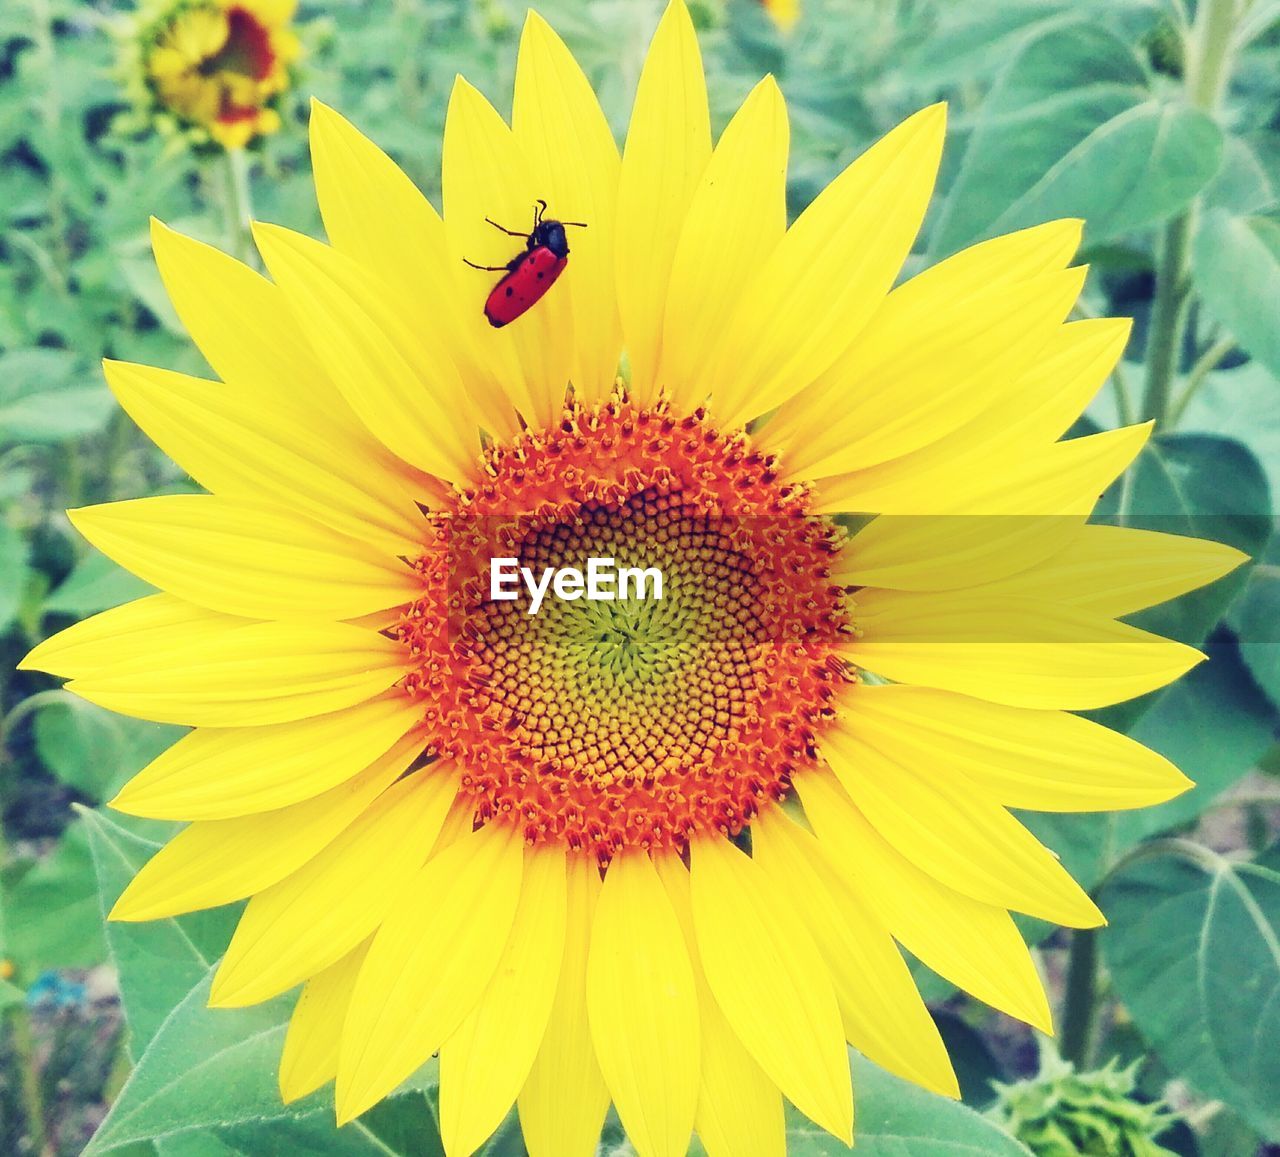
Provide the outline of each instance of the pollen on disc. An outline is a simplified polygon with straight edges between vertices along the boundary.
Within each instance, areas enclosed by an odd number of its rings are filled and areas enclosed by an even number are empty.
[[[560,425],[490,449],[481,487],[458,494],[447,508],[428,517],[425,547],[416,564],[424,591],[394,630],[421,661],[404,685],[421,702],[431,750],[455,759],[479,824],[504,817],[521,826],[525,839],[592,849],[603,862],[624,847],[683,847],[697,831],[737,834],[763,806],[786,797],[794,770],[812,760],[815,734],[829,717],[835,682],[851,677],[836,652],[848,625],[843,591],[829,576],[842,531],[809,512],[804,489],[780,482],[769,459],[754,450],[744,435],[722,436],[699,414],[682,419],[615,399],[597,409],[569,411]],[[547,567],[587,569],[589,558],[613,558],[616,568],[658,569],[663,577],[663,597],[567,601],[548,594],[534,616],[525,601],[490,598],[490,559],[512,557],[537,576]]]

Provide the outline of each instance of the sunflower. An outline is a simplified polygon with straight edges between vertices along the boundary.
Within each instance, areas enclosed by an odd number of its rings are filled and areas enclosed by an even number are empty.
[[[69,678],[68,689],[112,711],[195,727],[123,789],[113,806],[136,816],[190,821],[124,891],[112,917],[144,921],[250,898],[212,989],[214,1006],[246,1006],[303,985],[284,1046],[279,1083],[290,1101],[335,1080],[338,1120],[354,1119],[439,1052],[440,1120],[448,1154],[472,1154],[515,1104],[533,1157],[590,1155],[611,1102],[642,1157],[682,1155],[695,1128],[711,1157],[784,1153],[783,1099],[845,1142],[854,1125],[846,1042],[889,1070],[949,1097],[956,1077],[898,946],[985,1002],[1049,1031],[1047,999],[1009,910],[1081,928],[1103,921],[1092,901],[1007,809],[1131,808],[1171,798],[1189,782],[1158,754],[1074,714],[1166,685],[1202,656],[1116,620],[1223,574],[1242,558],[1225,546],[1086,522],[1095,500],[1149,437],[1146,425],[1060,441],[1122,352],[1127,321],[1066,321],[1085,274],[1070,265],[1081,223],[1063,220],[979,244],[894,287],[925,213],[943,145],[944,109],[923,109],[862,154],[787,228],[787,111],[772,78],[758,83],[712,148],[699,48],[685,7],[674,0],[654,36],[621,157],[585,76],[547,24],[530,14],[521,42],[511,127],[462,79],[454,87],[444,135],[443,219],[391,161],[336,113],[317,104],[310,121],[315,179],[329,245],[270,224],[255,229],[270,279],[157,224],[153,246],[173,304],[221,381],[112,362],[106,375],[127,413],[207,490],[72,511],[83,535],[162,592],[91,618],[35,648],[24,665]],[[575,229],[565,274],[523,317],[493,329],[481,311],[497,275],[521,244],[489,225],[527,222],[539,199]],[[488,567],[501,556],[538,572],[595,557],[662,573],[662,599],[493,599]]]
[[[769,16],[781,31],[790,33],[801,17],[800,0],[759,0],[760,5],[764,8]]]
[[[299,43],[290,26],[297,0],[171,0],[143,10],[128,38],[126,76],[139,105],[149,106],[151,118],[175,123],[186,132],[226,148],[238,148],[279,129],[280,117],[275,106],[290,80],[289,68],[299,55]]]

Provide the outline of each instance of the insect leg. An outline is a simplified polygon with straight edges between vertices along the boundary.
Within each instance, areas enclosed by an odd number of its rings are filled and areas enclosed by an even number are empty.
[[[522,231],[511,230],[501,225],[486,216],[485,221],[504,233],[511,236],[523,238],[527,236],[526,232]]]
[[[492,266],[483,265],[472,262],[469,259],[463,258],[464,263],[474,269],[491,272],[502,271],[506,271],[508,267],[506,265]]]

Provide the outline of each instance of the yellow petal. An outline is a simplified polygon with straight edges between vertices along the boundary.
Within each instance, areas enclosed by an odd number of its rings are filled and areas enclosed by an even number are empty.
[[[1016,390],[1001,397],[997,403],[982,413],[967,433],[971,441],[986,443],[1014,437],[1034,444],[1064,437],[1121,359],[1132,332],[1131,318],[1100,318],[1075,321],[1063,326],[1045,349],[1036,366],[1023,377]]]
[[[310,979],[303,988],[290,1020],[280,1061],[279,1082],[282,1099],[286,1104],[299,1099],[333,1079],[336,1074],[343,1023],[359,971],[363,963],[370,941],[366,941],[328,968]]]
[[[331,966],[375,930],[423,863],[458,788],[455,769],[435,763],[394,784],[332,842],[299,869],[253,897],[243,913],[213,983],[209,1003],[213,1007],[240,1007],[269,999]]]
[[[831,367],[827,424],[823,432],[793,446],[787,462],[790,473],[814,479],[864,469],[907,454],[964,426],[1019,380],[1034,364],[1062,324],[1084,285],[1086,269],[1074,268],[1011,284],[998,284],[966,298],[912,299],[897,311],[884,309],[871,330]]]
[[[421,743],[402,741],[356,777],[312,799],[282,809],[231,819],[194,823],[180,832],[140,870],[112,909],[110,919],[129,921],[149,920],[229,903],[268,887],[308,862],[359,816],[407,768],[420,752]]]
[[[1212,582],[1245,562],[1249,557],[1232,547],[1214,541],[1114,526],[1086,526],[1075,541],[1034,566],[982,586],[979,592],[988,597],[1030,598],[1064,602],[1108,616],[1122,616],[1162,602]]]
[[[379,634],[344,624],[251,623],[213,635],[204,632],[194,640],[175,630],[156,642],[146,653],[71,680],[67,689],[102,707],[139,718],[198,726],[252,726],[289,722],[347,708],[383,693],[404,674],[407,657],[401,645]]]
[[[464,385],[447,351],[430,347],[396,312],[384,306],[385,291],[361,266],[338,251],[301,234],[275,226],[257,224],[254,228],[254,238],[273,277],[284,291],[307,338],[327,366],[352,409],[376,437],[407,462],[439,477],[459,481],[469,478],[479,451],[479,441],[464,404]]]
[[[796,777],[795,784],[809,820],[844,884],[864,899],[894,936],[928,967],[990,1005],[1047,1032],[1052,1032],[1048,1003],[1032,959],[1006,910],[982,903],[941,884],[897,852],[856,809],[829,770],[817,769]],[[817,865],[822,872],[830,869],[825,862]]]
[[[781,1095],[732,1030],[712,995],[698,957],[688,871],[675,853],[658,856],[656,866],[681,925],[697,984],[701,1043],[701,1086],[695,1123],[698,1135],[709,1157],[786,1157],[785,1120]]]
[[[169,230],[153,219],[152,240],[163,279],[184,321],[224,383],[222,388],[254,407],[260,425],[295,426],[291,441],[322,455],[331,444],[340,458],[333,470],[346,477],[355,472],[352,463],[359,463],[366,486],[375,492],[405,472],[391,453],[360,425],[298,324],[281,289],[247,267],[208,246]],[[282,439],[290,440],[288,429],[279,432]]]
[[[290,407],[278,406],[271,397],[151,367],[105,361],[106,380],[125,411],[158,446],[204,487],[228,498],[271,499],[337,531],[374,544],[393,555],[420,551],[422,518],[407,487],[373,451],[353,450],[351,439],[338,439],[298,418]]]
[[[967,592],[924,593],[870,590],[858,594],[856,619],[863,636],[848,646],[847,655],[858,665],[891,681],[935,687],[1019,707],[1078,710],[1090,709],[1129,699],[1170,683],[1204,658],[1197,650],[1075,607],[1027,599],[990,599]]]
[[[791,896],[773,886],[772,878],[718,834],[700,839],[690,847],[692,900],[699,955],[714,997],[742,1044],[792,1103],[819,1125],[848,1144],[852,1136],[853,1107],[848,1064],[839,1010],[829,975],[815,944],[795,913]]]
[[[792,822],[778,807],[764,810],[752,824],[753,857],[773,879],[777,890],[788,892],[823,955],[835,988],[849,1042],[873,1062],[932,1091],[957,1099],[960,1091],[947,1052],[935,1024],[919,994],[907,966],[886,928],[853,890],[839,885],[833,865],[825,872],[818,866],[828,855],[816,839]]]
[[[1090,513],[1103,492],[1132,462],[1148,439],[1152,426],[1146,423],[1061,442],[1046,448],[1030,443],[1018,462],[1011,464],[1001,481],[989,472],[969,499],[971,513],[999,513],[1013,515],[1084,515]],[[957,496],[953,496],[950,512],[957,509]]]
[[[1080,220],[1064,220],[1044,224],[977,244],[956,254],[910,279],[887,296],[861,335],[831,369],[782,406],[760,433],[762,444],[787,452],[788,469],[799,470],[800,454],[814,461],[811,440],[827,438],[833,417],[843,418],[845,405],[862,401],[866,386],[843,371],[858,365],[866,365],[869,351],[886,348],[885,336],[932,328],[936,312],[982,298],[992,290],[1002,290],[1064,267],[1079,245],[1082,227]],[[873,363],[887,368],[883,355]],[[984,382],[986,389],[996,386],[995,382]],[[1018,385],[1009,381],[1006,390]],[[902,352],[900,340],[893,344]]]
[[[1010,807],[1050,811],[1109,810],[1147,806],[1168,800],[1193,785],[1170,761],[1126,736],[1075,715],[1005,706],[930,688],[897,685],[861,686],[850,689],[847,717],[840,722],[843,732],[861,743],[887,753],[904,766],[932,775],[938,769],[954,770],[985,797]]]
[[[333,246],[371,271],[392,289],[384,304],[420,330],[425,345],[446,350],[461,372],[468,388],[459,402],[469,406],[477,423],[501,438],[515,432],[514,414],[488,352],[476,347],[476,330],[463,322],[459,292],[461,267],[450,258],[442,220],[428,200],[390,158],[335,111],[313,97],[310,122],[310,143],[317,197],[327,233]]]
[[[831,577],[842,585],[914,591],[933,591],[975,587],[1030,570],[1052,555],[1072,550],[1084,531],[1084,516],[916,516],[882,515],[863,527],[841,550]]]
[[[480,1148],[510,1110],[529,1073],[548,1024],[564,958],[567,901],[565,856],[558,848],[527,848],[520,902],[502,959],[480,1002],[440,1049],[440,1131],[448,1154],[470,1154]]]
[[[77,678],[115,670],[121,663],[148,657],[154,648],[178,638],[186,645],[197,645],[203,641],[221,637],[232,629],[248,625],[250,621],[225,615],[186,603],[169,594],[158,594],[130,602],[84,619],[37,645],[17,665],[18,670],[37,670],[66,678]]]
[[[325,405],[342,402],[332,382],[318,363],[278,288],[252,269],[210,246],[173,231],[154,218],[151,222],[151,240],[160,274],[177,313],[218,377],[240,389],[259,390],[281,403],[305,401],[322,410]]]
[[[940,161],[945,127],[945,106],[939,104],[916,113],[870,148],[818,195],[768,256],[754,254],[752,244],[741,245],[753,259],[742,296],[709,357],[703,381],[709,387],[719,420],[731,426],[770,410],[824,373],[870,320],[894,282],[923,219]]]
[[[680,926],[652,862],[643,851],[625,851],[614,858],[607,869],[596,912],[587,971],[587,1001],[592,1038],[600,1068],[628,1134],[641,1157],[682,1157],[687,1152],[698,1101],[700,1055],[698,1007],[694,976]]]
[[[459,76],[452,90],[444,133],[442,175],[445,226],[452,260],[460,266],[464,318],[501,368],[511,401],[534,427],[547,427],[559,419],[571,370],[575,335],[572,306],[565,282],[573,273],[573,257],[564,275],[531,310],[503,328],[492,328],[484,317],[484,302],[502,274],[471,269],[463,264],[464,260],[487,266],[504,266],[524,248],[520,239],[505,234],[486,221],[486,217],[511,230],[532,230],[536,199],[546,197],[532,163],[522,145],[483,96]]]
[[[585,994],[588,954],[601,878],[594,856],[570,854],[567,858],[568,889],[564,952],[556,995],[545,1034],[518,1103],[524,1141],[531,1157],[594,1157],[610,1099],[592,1045]]]
[[[403,562],[267,502],[207,495],[171,495],[83,508],[69,512],[72,523],[91,543],[139,577],[185,600],[229,614],[266,619],[350,619],[411,601],[421,591],[421,584]]]
[[[631,367],[631,393],[640,405],[649,405],[656,399],[655,378],[662,342],[662,327],[673,261],[684,220],[711,155],[710,123],[702,62],[695,30],[683,0],[672,0],[660,21],[641,72],[621,166],[617,210],[617,299]]]
[[[1039,364],[1017,382],[1015,389],[961,429],[917,451],[863,470],[822,481],[817,505],[824,510],[850,510],[907,515],[1057,515],[1089,513],[1101,492],[1134,458],[1149,435],[1149,426],[1137,426],[1051,445],[1082,410],[1121,355],[1127,337],[1128,323],[1106,319],[1063,325],[1042,354]]]
[[[862,741],[838,725],[827,730],[821,738],[821,752],[858,809],[893,846],[916,865],[950,887],[984,903],[1015,910],[1072,927],[1093,927],[1105,922],[1098,908],[1049,851],[1002,807],[980,793],[952,766],[935,762],[908,763]]]
[[[734,310],[747,277],[770,255],[786,231],[785,182],[789,135],[785,103],[773,77],[766,77],[757,84],[722,134],[690,202],[672,262],[664,319],[658,386],[680,407],[693,407],[706,396],[704,376],[707,354]]]
[[[617,146],[589,82],[559,37],[536,12],[529,10],[521,40],[515,79],[512,127],[545,191],[552,218],[585,222],[586,229],[569,228],[571,258],[561,281],[572,310],[575,337],[571,372],[576,396],[592,403],[607,397],[617,374],[621,337],[615,291],[614,235],[620,165]]]
[[[493,823],[432,857],[411,881],[376,934],[357,982],[343,1033],[336,1091],[338,1122],[343,1125],[382,1099],[441,1047],[474,1008],[494,974],[510,933],[520,893],[523,861],[522,843],[510,829]]]
[[[225,819],[284,807],[315,796],[355,776],[422,721],[422,707],[405,695],[392,693],[345,710],[300,721],[260,727],[199,728],[186,735],[133,777],[110,803],[115,810],[146,818],[191,821]]]

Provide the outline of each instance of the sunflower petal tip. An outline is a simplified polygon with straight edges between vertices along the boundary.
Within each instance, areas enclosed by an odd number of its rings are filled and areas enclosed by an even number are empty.
[[[15,664],[15,670],[20,671],[40,670],[39,664],[41,661],[39,657],[40,652],[44,649],[45,644],[43,642],[34,647]]]
[[[554,35],[554,31],[544,17],[535,9],[531,7],[526,10],[524,29],[526,33],[536,29],[538,33],[549,32]]]
[[[337,1127],[342,1127],[359,1117],[366,1107],[360,1103],[359,1099],[353,1095],[350,1089],[343,1089],[341,1077],[339,1079],[339,1086],[335,1091],[335,1119]]]
[[[108,921],[126,923],[139,922],[140,918],[137,913],[136,907],[130,902],[127,891],[117,899],[107,916]]]
[[[478,91],[460,71],[455,74],[451,89],[450,100],[451,104],[455,99],[471,99],[478,95]]]
[[[303,1097],[312,1089],[304,1088],[291,1071],[287,1072],[282,1068],[278,1078],[278,1087],[282,1103],[289,1106]]]
[[[229,992],[227,984],[219,984],[216,979],[207,1001],[207,1007],[211,1009],[228,1009],[248,1006],[252,1002],[241,999],[233,988]]]

